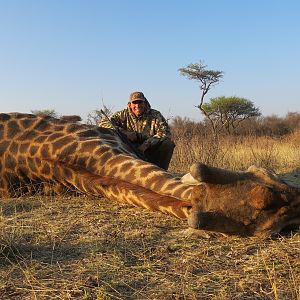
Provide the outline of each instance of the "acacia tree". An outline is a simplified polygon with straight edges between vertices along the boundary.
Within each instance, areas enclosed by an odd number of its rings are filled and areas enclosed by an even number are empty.
[[[214,131],[213,121],[210,119],[210,115],[208,114],[203,106],[204,102],[204,98],[205,96],[212,87],[219,83],[220,80],[223,76],[223,71],[207,70],[207,66],[201,62],[199,63],[194,63],[190,64],[185,67],[179,69],[180,74],[189,78],[187,79],[200,81],[200,90],[202,91],[199,105],[197,106],[200,110],[210,121],[213,131],[215,137],[216,135],[216,131]]]
[[[252,101],[242,98],[234,96],[230,97],[220,96],[221,97],[212,98],[209,103],[204,103],[202,106],[203,110],[205,110],[206,114],[212,125],[215,133],[223,128],[225,128],[228,133],[230,133],[237,128],[239,124],[243,121],[252,117],[256,117],[261,115],[259,108],[255,107]]]

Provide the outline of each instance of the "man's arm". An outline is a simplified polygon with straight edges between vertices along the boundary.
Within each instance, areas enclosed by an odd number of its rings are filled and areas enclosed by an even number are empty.
[[[120,111],[115,113],[110,117],[106,116],[105,114],[98,124],[101,127],[109,128],[114,129],[120,132],[126,136],[129,141],[133,142],[137,141],[137,134],[133,131],[129,131],[127,128],[127,124],[126,124],[124,116],[123,116],[125,112],[124,111]]]
[[[171,132],[168,124],[166,120],[161,113],[157,111],[153,111],[152,114],[152,121],[151,128],[155,130],[150,135],[140,134],[138,135],[138,139],[143,142],[139,149],[144,152],[146,149],[150,147],[155,145],[161,141],[168,138],[171,139]]]
[[[102,117],[98,124],[99,127],[102,127],[114,129],[117,127],[119,129],[123,128],[120,126],[122,123],[120,119],[121,112],[117,112],[112,115],[113,116],[108,117],[107,115],[102,114]]]

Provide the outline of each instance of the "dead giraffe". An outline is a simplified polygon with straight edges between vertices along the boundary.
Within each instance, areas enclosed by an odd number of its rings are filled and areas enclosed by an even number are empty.
[[[290,225],[300,226],[300,203],[299,190],[282,182],[274,175],[259,168],[253,168],[245,172],[236,173],[209,167],[201,164],[192,165],[191,174],[197,181],[197,185],[183,182],[156,166],[140,159],[134,154],[129,146],[121,140],[114,130],[70,122],[68,119],[58,119],[18,113],[0,114],[0,196],[5,197],[10,196],[14,197],[35,192],[37,186],[39,191],[46,192],[49,185],[54,186],[56,193],[78,191],[87,195],[103,196],[110,199],[168,213],[182,219],[188,219],[191,227],[234,234],[249,235],[262,235],[275,233]]]
[[[139,159],[132,152],[130,147],[120,140],[119,136],[111,129],[97,127],[69,122],[64,120],[18,113],[0,114],[0,152],[1,162],[0,195],[5,196],[17,196],[30,192],[31,186],[47,187],[52,184],[58,192],[72,191],[76,190],[83,193],[97,196],[101,195],[111,199],[132,204],[154,210],[158,210],[172,214],[180,218],[186,218],[191,205],[190,201],[186,201],[190,196],[193,187],[184,184],[170,174],[156,166]]]

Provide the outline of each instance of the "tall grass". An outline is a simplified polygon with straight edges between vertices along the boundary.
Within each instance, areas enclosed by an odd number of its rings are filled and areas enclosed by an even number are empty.
[[[183,135],[179,136],[175,136],[175,141],[176,145],[170,168],[177,172],[187,172],[190,165],[195,162],[201,162],[219,167],[235,170],[243,170],[254,164],[263,167],[271,169],[277,173],[284,173],[300,170],[300,157],[299,153],[300,145],[300,130],[294,133],[285,137],[278,138],[272,137],[238,136],[224,136],[216,140],[211,136],[194,135],[193,137]]]

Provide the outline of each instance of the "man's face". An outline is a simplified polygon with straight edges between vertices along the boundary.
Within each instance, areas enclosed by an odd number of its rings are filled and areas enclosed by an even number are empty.
[[[145,109],[145,102],[141,100],[135,100],[130,103],[130,108],[134,115],[137,117],[141,116],[144,113]]]

